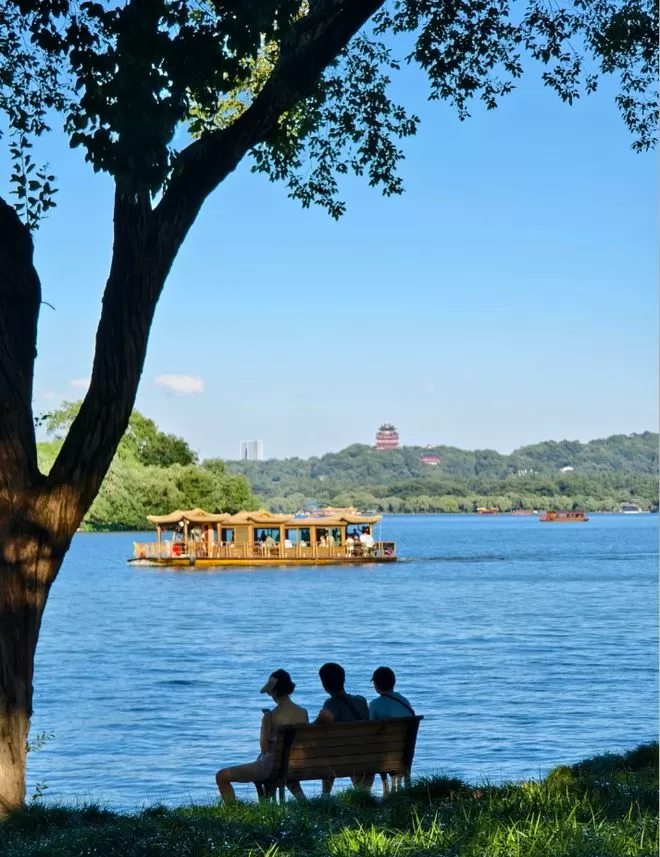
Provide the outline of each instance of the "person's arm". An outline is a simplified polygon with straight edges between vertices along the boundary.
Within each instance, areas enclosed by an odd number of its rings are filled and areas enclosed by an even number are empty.
[[[272,716],[269,711],[264,713],[261,724],[260,739],[260,746],[261,752],[267,752],[270,747],[270,736],[272,729]]]
[[[323,707],[319,712],[316,719],[313,723],[320,724],[329,724],[334,722],[334,716],[331,711]]]

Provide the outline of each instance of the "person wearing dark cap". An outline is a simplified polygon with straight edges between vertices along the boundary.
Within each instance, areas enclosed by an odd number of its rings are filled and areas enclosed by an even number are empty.
[[[267,779],[272,771],[278,729],[283,726],[308,723],[308,714],[305,709],[297,705],[289,698],[296,687],[287,670],[279,669],[271,673],[267,682],[261,689],[261,693],[269,695],[277,705],[272,709],[263,709],[260,737],[260,754],[255,762],[223,768],[216,773],[216,782],[225,804],[235,802],[235,794],[231,782],[240,783],[261,782]],[[297,799],[305,799],[298,782],[286,783]]]
[[[415,712],[407,699],[401,694],[394,690],[396,678],[392,668],[381,666],[374,671],[371,681],[378,696],[369,703],[369,717],[374,720],[414,716]]]
[[[345,680],[345,670],[337,663],[326,663],[319,669],[319,674],[323,688],[329,695],[317,717],[315,722],[319,724],[327,724],[335,722],[367,721],[369,717],[367,701],[363,696],[348,694],[344,690]],[[329,777],[322,780],[322,794],[330,795],[335,777]],[[353,785],[367,785],[364,778],[353,778]]]

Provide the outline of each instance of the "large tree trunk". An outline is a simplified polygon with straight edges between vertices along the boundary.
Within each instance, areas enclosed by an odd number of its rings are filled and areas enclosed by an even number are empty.
[[[32,708],[34,660],[40,626],[49,589],[58,571],[70,540],[57,534],[57,515],[44,525],[37,522],[41,510],[29,502],[9,517],[4,517],[0,527],[0,816],[19,806],[24,802],[27,740]],[[47,504],[42,510],[49,512]]]

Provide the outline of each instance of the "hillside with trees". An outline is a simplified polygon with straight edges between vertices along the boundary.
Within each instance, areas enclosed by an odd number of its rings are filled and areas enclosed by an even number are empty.
[[[161,432],[153,421],[135,410],[102,487],[84,520],[83,528],[96,531],[145,529],[147,514],[163,514],[178,508],[202,507],[212,512],[264,508],[277,512],[294,512],[312,505],[356,506],[360,511],[375,510],[387,513],[472,513],[479,507],[497,507],[502,511],[579,507],[591,511],[617,511],[623,502],[634,502],[647,509],[658,506],[658,433],[616,435],[582,444],[577,441],[546,441],[517,449],[508,456],[489,449],[472,451],[446,446],[423,447],[405,446],[391,451],[358,444],[319,457],[246,461],[200,460],[183,438]],[[81,402],[65,403],[42,420],[51,440],[37,444],[42,472],[48,472],[79,409]],[[440,461],[435,465],[425,464],[424,456]]]
[[[378,450],[365,445],[353,445],[339,452],[303,460],[298,458],[262,461],[227,461],[226,471],[246,476],[257,498],[274,511],[294,511],[309,504],[354,505],[361,509],[375,509],[386,512],[471,512],[480,506],[498,506],[502,511],[577,506],[593,511],[614,511],[624,502],[635,502],[646,508],[656,508],[658,499],[658,433],[646,432],[640,434],[616,435],[584,443],[577,441],[548,441],[519,448],[509,455],[486,449],[471,451],[446,446],[424,447],[404,447],[394,450]],[[440,456],[438,465],[424,464],[423,456]]]
[[[201,507],[209,511],[234,511],[257,508],[258,504],[252,495],[248,481],[243,475],[226,473],[223,462],[217,460],[199,467],[197,455],[183,438],[161,432],[154,422],[137,411],[132,412],[128,427],[98,494],[84,519],[83,528],[93,530],[143,530],[147,525],[146,517],[150,514],[164,514],[174,510]],[[79,410],[82,402],[66,403],[43,419],[46,430],[52,440],[38,444],[39,464],[42,472],[48,473],[61,448],[63,440]]]

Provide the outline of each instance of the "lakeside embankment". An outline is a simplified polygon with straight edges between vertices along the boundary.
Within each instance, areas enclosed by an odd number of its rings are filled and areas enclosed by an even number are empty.
[[[360,790],[350,790],[332,799],[316,799],[300,805],[238,804],[232,807],[198,806],[171,809],[155,806],[133,814],[116,814],[95,805],[74,809],[35,803],[9,817],[0,828],[0,853],[5,857],[77,857],[81,855],[136,857],[265,857],[503,857],[650,857],[658,852],[658,744],[653,742],[621,755],[606,755],[553,769],[544,780],[499,786],[471,786],[455,779],[431,778],[416,780],[411,788],[382,800]]]

